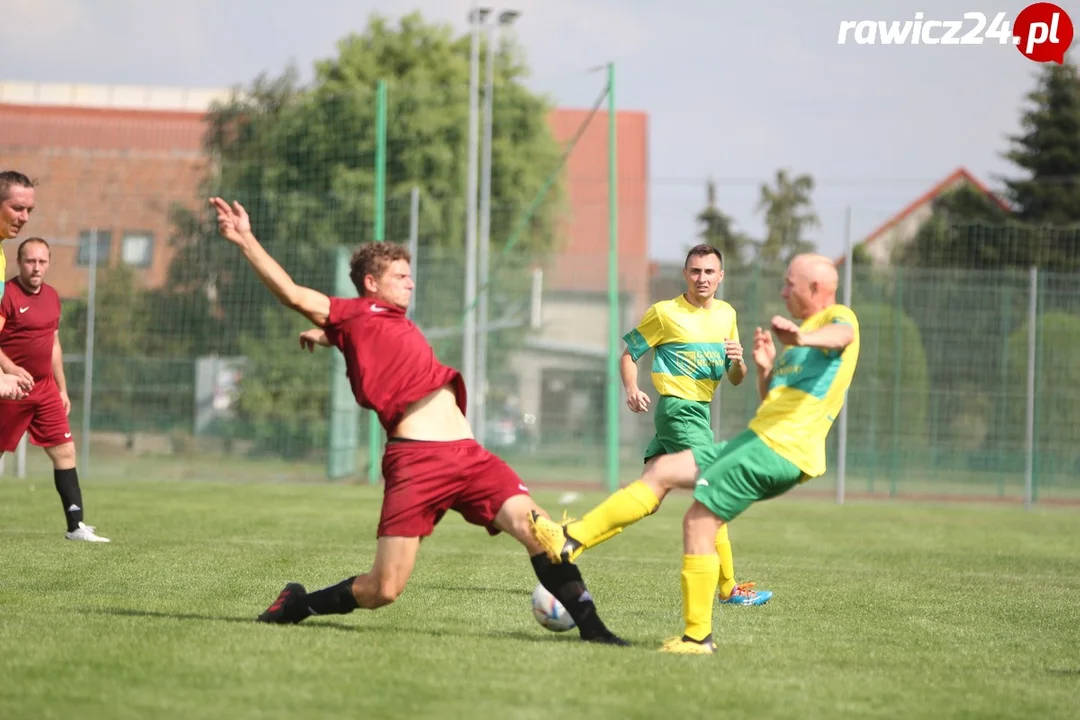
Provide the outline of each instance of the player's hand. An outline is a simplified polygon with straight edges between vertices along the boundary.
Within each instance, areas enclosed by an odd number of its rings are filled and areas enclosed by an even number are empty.
[[[65,390],[60,393],[60,398],[66,415],[70,415],[71,407],[71,402],[68,394]]]
[[[647,412],[651,401],[648,395],[643,391],[636,389],[627,392],[627,404],[630,410],[637,413]]]
[[[789,319],[779,316],[774,316],[771,322],[771,326],[773,331],[782,344],[786,346],[801,346],[801,334],[799,326]]]
[[[756,327],[754,336],[753,357],[755,364],[765,372],[771,371],[776,355],[776,350],[771,334],[760,327]]]
[[[12,374],[0,374],[0,399],[11,400],[19,400],[24,399],[32,388],[32,382],[28,384],[24,379]]]
[[[28,393],[34,384],[33,376],[23,368],[19,366],[13,366],[9,374],[13,375],[19,378],[24,388]]]
[[[313,353],[316,345],[320,345],[328,348],[330,344],[327,338],[324,330],[316,328],[302,332],[300,335],[300,345],[301,349],[305,349]]]
[[[245,241],[245,237],[251,233],[250,219],[247,212],[240,203],[234,201],[231,206],[226,201],[219,197],[209,199],[210,204],[214,207],[217,212],[219,233],[224,237],[238,246],[242,246]]]
[[[743,347],[740,342],[733,340],[728,339],[724,340],[725,357],[734,365],[742,363],[744,359],[744,352]]]

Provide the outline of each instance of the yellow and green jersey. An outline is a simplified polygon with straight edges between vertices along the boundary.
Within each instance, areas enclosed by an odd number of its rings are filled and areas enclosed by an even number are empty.
[[[6,276],[6,258],[3,249],[2,244],[0,244],[0,298],[3,298],[4,287]]]
[[[805,347],[789,347],[776,359],[767,395],[748,426],[775,452],[791,462],[811,478],[824,474],[826,468],[825,453],[826,438],[843,405],[856,368],[860,345],[859,322],[852,310],[844,305],[835,304],[805,320],[800,327],[803,332],[810,332],[834,324],[848,324],[854,329],[854,340],[842,351],[830,351]]]
[[[709,308],[701,308],[693,305],[681,295],[671,300],[659,302],[651,306],[638,326],[623,336],[630,355],[635,362],[651,349],[654,353],[651,377],[658,393],[687,400],[710,401],[731,363],[724,350],[724,341],[729,339],[739,341],[735,308],[726,302],[714,300]]]

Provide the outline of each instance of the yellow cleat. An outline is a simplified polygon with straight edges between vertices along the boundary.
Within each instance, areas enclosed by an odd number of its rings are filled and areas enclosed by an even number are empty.
[[[700,643],[685,639],[682,636],[668,639],[661,648],[661,652],[677,654],[710,655],[716,653],[716,647],[714,642],[710,639]]]
[[[529,518],[533,536],[541,546],[551,561],[556,564],[571,563],[584,551],[585,547],[568,536],[565,528],[570,521],[564,519],[564,523],[560,525],[532,510]]]

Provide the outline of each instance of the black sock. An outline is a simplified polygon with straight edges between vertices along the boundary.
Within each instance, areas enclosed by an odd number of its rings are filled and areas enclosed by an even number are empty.
[[[82,499],[77,472],[75,468],[59,470],[54,470],[54,483],[63,505],[67,522],[68,532],[72,532],[78,528],[83,519]]]
[[[564,607],[574,620],[582,638],[589,639],[612,634],[600,619],[590,593],[587,589],[577,566],[572,564],[553,564],[545,554],[540,554],[530,558],[535,572],[540,582]]]
[[[359,607],[352,592],[352,586],[355,576],[332,586],[307,594],[307,604],[310,611],[316,615],[339,614],[348,614]]]

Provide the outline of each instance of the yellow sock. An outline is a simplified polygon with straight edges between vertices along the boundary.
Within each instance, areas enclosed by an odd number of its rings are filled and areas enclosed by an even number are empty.
[[[614,535],[619,530],[651,514],[658,508],[660,503],[655,493],[642,481],[638,480],[613,494],[579,520],[566,527],[569,535],[587,548],[590,548]]]
[[[725,522],[716,534],[715,545],[719,559],[719,588],[721,597],[726,598],[730,597],[736,586],[732,552],[728,531],[728,526]]]
[[[685,635],[691,639],[700,642],[710,635],[712,630],[713,597],[716,591],[720,569],[719,558],[715,555],[684,555],[681,582],[683,597],[683,609],[685,625]]]

